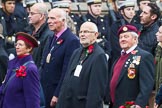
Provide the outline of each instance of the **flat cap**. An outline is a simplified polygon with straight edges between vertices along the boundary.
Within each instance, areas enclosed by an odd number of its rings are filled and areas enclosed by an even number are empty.
[[[135,2],[131,1],[125,1],[121,3],[119,7],[120,11],[121,10],[127,7],[135,7]]]
[[[88,0],[85,2],[89,5],[93,4],[97,4],[102,3],[102,0]]]
[[[16,40],[22,40],[27,43],[32,47],[35,48],[33,47],[38,47],[38,43],[36,39],[32,36],[29,34],[23,32],[20,32],[16,33]]]
[[[121,26],[118,31],[117,35],[119,36],[121,33],[128,32],[134,32],[138,34],[139,34],[139,32],[135,26],[131,25],[123,25],[125,26]]]
[[[61,8],[69,8],[71,3],[70,1],[55,1],[57,2],[52,2],[52,7],[54,8],[58,8],[56,7]]]

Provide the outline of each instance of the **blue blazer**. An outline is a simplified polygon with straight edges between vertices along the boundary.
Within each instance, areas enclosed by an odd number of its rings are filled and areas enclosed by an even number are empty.
[[[76,48],[80,47],[80,43],[78,38],[71,32],[69,28],[68,29],[64,31],[62,35],[54,42],[52,46],[51,45],[53,38],[54,37],[49,37],[48,43],[46,46],[45,50],[43,54],[43,60],[41,64],[42,64],[40,71],[41,73],[41,84],[42,84],[45,95],[46,101],[48,104],[48,106],[50,102],[53,96],[54,96],[58,97],[61,85],[64,78],[64,76],[66,72],[69,60],[73,52]],[[55,48],[51,51],[51,55],[50,62],[48,63],[46,63],[46,59],[53,45],[54,47]]]
[[[34,63],[30,63],[25,67],[27,67],[26,71],[27,75],[26,76],[22,78],[15,75],[12,79],[8,84],[7,88],[4,95],[4,99],[3,108],[40,108],[40,91],[39,74],[36,66]],[[8,69],[5,81],[0,88],[0,93],[2,93],[2,89],[3,89],[5,84],[9,79],[13,74],[14,76],[15,71],[13,71],[23,65],[27,62],[29,61],[33,61],[31,55],[28,55],[28,56],[21,58],[16,58],[10,61],[9,62]]]

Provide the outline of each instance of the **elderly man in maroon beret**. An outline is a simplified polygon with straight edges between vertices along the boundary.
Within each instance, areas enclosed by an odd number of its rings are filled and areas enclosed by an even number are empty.
[[[110,93],[111,108],[122,108],[127,104],[133,108],[145,108],[148,102],[149,97],[153,88],[154,82],[154,60],[153,56],[149,53],[141,49],[137,46],[138,42],[138,38],[139,34],[135,26],[129,25],[124,25],[126,26],[122,26],[118,31],[120,48],[121,47],[122,48],[121,55],[117,60],[113,66],[112,69],[110,83],[109,87]]]

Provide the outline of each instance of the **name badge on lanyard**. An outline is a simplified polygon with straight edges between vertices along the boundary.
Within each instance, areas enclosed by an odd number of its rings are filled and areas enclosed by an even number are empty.
[[[82,65],[77,65],[76,70],[75,68],[74,76],[79,77],[80,75],[80,73],[82,69]]]

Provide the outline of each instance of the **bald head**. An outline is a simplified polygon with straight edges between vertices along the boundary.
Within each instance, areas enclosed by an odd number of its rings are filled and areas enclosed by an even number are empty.
[[[82,24],[80,28],[84,28],[85,27],[93,31],[98,32],[98,29],[95,23],[91,22],[86,22]]]

